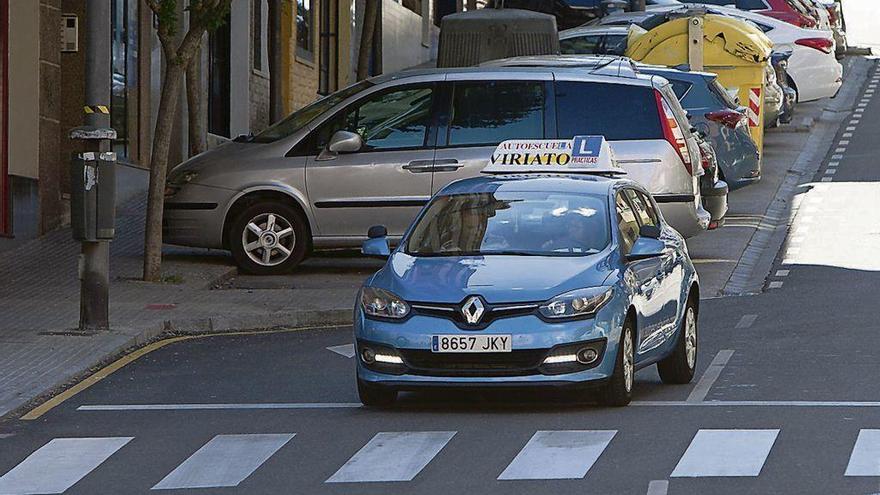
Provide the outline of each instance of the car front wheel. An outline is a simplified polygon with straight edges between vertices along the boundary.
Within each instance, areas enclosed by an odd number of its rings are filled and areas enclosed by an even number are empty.
[[[305,218],[298,210],[287,204],[275,202],[260,202],[247,207],[238,215],[231,228],[228,239],[233,256],[239,268],[246,272],[258,275],[269,275],[285,273],[291,270],[302,261],[307,251],[309,236]]]
[[[632,321],[627,320],[622,329],[613,375],[610,380],[600,392],[599,401],[602,405],[618,407],[626,406],[631,402],[635,371],[634,360],[634,333]]]
[[[671,355],[658,363],[658,371],[662,381],[667,384],[687,384],[691,382],[694,376],[695,372],[698,343],[697,307],[693,299],[689,299],[687,304],[675,349]]]

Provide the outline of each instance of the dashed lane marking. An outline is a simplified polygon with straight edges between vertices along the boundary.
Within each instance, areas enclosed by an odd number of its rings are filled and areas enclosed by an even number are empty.
[[[847,467],[845,472],[845,476],[880,476],[880,430],[874,429],[864,429],[860,431],[855,444]]]
[[[668,491],[669,483],[667,480],[654,480],[649,483],[648,488],[647,495],[667,495]]]
[[[768,288],[771,289],[775,289],[782,288],[783,286],[783,282],[781,281],[773,281],[768,284]]]
[[[747,314],[742,316],[737,324],[736,323],[735,329],[745,329],[749,328],[753,325],[756,320],[758,316],[757,314]]]
[[[821,180],[821,182],[832,182],[832,178],[830,177],[823,177]]]
[[[786,270],[788,269],[784,270],[777,270],[775,274],[775,276],[780,277],[786,277],[790,274],[790,270]]]
[[[602,454],[617,432],[616,430],[598,430],[594,431],[537,431],[513,460],[498,477],[499,480],[576,479],[584,478],[589,470]]]
[[[722,350],[717,353],[715,357],[703,374],[701,378],[687,397],[686,402],[691,403],[699,403],[704,401],[715,381],[716,381],[734,353],[734,350]]]
[[[330,351],[345,357],[350,358],[354,357],[355,353],[354,344],[350,343],[341,345],[326,347],[326,349]]]
[[[453,431],[440,431],[430,432],[419,431],[415,432],[382,432],[378,433],[325,482],[328,483],[411,481],[445,446],[457,432]]]
[[[52,440],[36,451],[0,478],[0,493],[9,494],[61,494],[71,487],[133,439],[133,437],[103,437],[101,438],[60,438]]]
[[[779,429],[755,430],[705,430],[701,429],[697,433],[671,475],[673,477],[755,477],[759,475],[779,433]]]
[[[152,488],[154,490],[229,487],[237,486],[254,472],[267,460],[292,439],[295,434],[249,434],[217,435],[176,468]]]

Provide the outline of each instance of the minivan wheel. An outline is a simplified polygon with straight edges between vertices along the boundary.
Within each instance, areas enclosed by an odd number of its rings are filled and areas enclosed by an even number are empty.
[[[277,202],[260,202],[245,208],[234,221],[228,236],[231,251],[238,267],[246,272],[258,275],[268,275],[285,273],[291,270],[302,261],[307,251],[309,236],[305,218],[298,210],[286,204]]]
[[[600,390],[599,400],[600,404],[607,406],[620,407],[628,405],[631,401],[635,370],[634,361],[634,332],[632,322],[627,319],[622,329],[614,370],[609,382]]]
[[[697,308],[691,297],[687,304],[675,349],[671,355],[658,363],[657,367],[661,380],[667,384],[687,384],[691,382],[695,373],[696,361],[698,346],[697,317]]]

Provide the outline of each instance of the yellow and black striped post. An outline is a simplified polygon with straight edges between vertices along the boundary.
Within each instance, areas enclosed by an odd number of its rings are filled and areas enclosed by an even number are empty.
[[[96,114],[94,113],[109,115],[109,108],[104,105],[85,105],[83,108],[85,114]]]

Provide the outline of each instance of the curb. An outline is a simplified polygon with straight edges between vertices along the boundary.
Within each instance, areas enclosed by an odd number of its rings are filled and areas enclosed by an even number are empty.
[[[793,201],[797,189],[802,186],[801,181],[812,179],[828,155],[841,124],[845,119],[835,117],[849,115],[858,92],[866,82],[868,70],[874,63],[864,59],[850,59],[847,69],[859,75],[857,84],[850,84],[838,94],[815,122],[817,136],[798,156],[778,188],[759,225],[746,247],[729,279],[720,292],[722,296],[739,296],[756,294],[762,292],[764,285],[779,251],[785,242],[791,221],[797,212],[797,205]],[[865,60],[863,65],[855,60]]]

